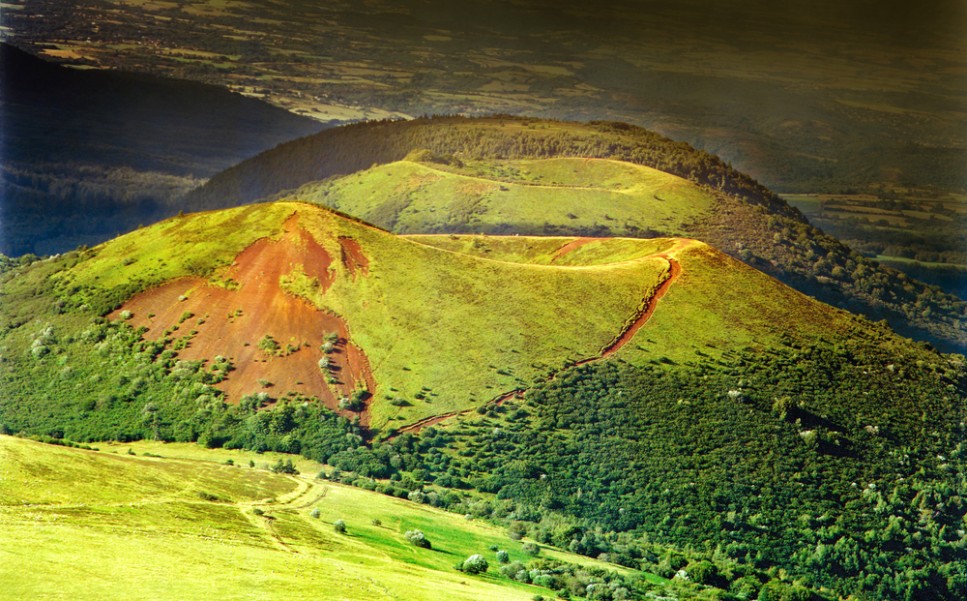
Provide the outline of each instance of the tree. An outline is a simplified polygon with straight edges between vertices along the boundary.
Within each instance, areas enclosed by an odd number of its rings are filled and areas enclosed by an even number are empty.
[[[489,564],[483,556],[479,554],[474,554],[467,558],[462,565],[462,571],[469,574],[478,574],[486,572],[489,568]]]
[[[432,548],[431,542],[428,540],[423,532],[419,530],[412,530],[405,532],[404,536],[409,542],[415,546],[428,549]]]
[[[342,534],[346,533],[346,526],[345,522],[341,519],[337,519],[333,524],[334,531],[338,533]]]

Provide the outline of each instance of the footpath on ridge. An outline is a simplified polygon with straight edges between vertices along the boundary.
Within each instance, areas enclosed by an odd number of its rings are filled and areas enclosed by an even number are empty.
[[[632,339],[637,332],[648,322],[654,313],[659,302],[681,275],[682,267],[672,254],[688,246],[693,241],[685,239],[678,239],[672,248],[649,256],[665,259],[669,265],[668,275],[661,283],[651,296],[647,297],[631,322],[609,343],[596,355],[567,364],[546,379],[551,382],[561,373],[567,369],[602,360],[613,355]],[[469,414],[477,409],[472,408],[426,417],[398,429],[387,438],[391,440],[404,433],[414,434],[425,428],[435,425],[457,416]],[[562,246],[555,254],[552,262],[567,253],[595,239],[593,238],[578,238]],[[509,399],[522,396],[526,389],[518,388],[503,393],[487,402],[484,406],[493,404],[499,406]]]

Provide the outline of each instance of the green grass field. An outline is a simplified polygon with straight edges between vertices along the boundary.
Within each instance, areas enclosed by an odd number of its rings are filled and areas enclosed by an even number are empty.
[[[569,158],[502,161],[474,161],[456,166],[420,159],[418,152],[413,159],[382,165],[341,178],[309,184],[286,196],[331,206],[398,233],[456,232],[463,233],[481,232],[550,233],[556,231],[607,231],[612,235],[629,235],[644,231],[657,231],[669,235],[681,235],[686,225],[712,206],[712,196],[684,179],[651,168],[613,160]]]
[[[508,551],[512,561],[532,559],[497,527],[422,505],[314,478],[318,465],[299,464],[311,473],[291,477],[248,465],[246,457],[265,461],[263,455],[231,453],[236,465],[225,465],[226,451],[207,451],[193,445],[146,443],[104,447],[98,452],[58,447],[10,437],[0,437],[0,463],[5,467],[0,483],[0,598],[48,600],[173,599],[373,599],[531,599],[535,594],[553,595],[552,591],[501,577],[491,544]],[[542,557],[630,574],[630,570],[544,547]],[[456,571],[453,566],[475,552],[487,556],[491,569],[477,577]],[[432,543],[432,550],[418,548],[406,542],[403,533],[420,528]],[[333,523],[341,518],[346,523],[346,534],[335,533]]]

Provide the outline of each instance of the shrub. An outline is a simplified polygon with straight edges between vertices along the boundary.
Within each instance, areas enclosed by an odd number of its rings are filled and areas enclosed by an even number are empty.
[[[258,348],[268,354],[275,354],[279,352],[280,347],[277,341],[270,335],[266,334],[258,343]]]
[[[275,473],[290,474],[298,474],[298,471],[293,464],[291,459],[288,459],[284,462],[280,459],[272,466],[271,471]]]
[[[518,560],[500,567],[500,573],[508,578],[510,578],[521,582],[528,583],[530,582],[530,576],[524,564]]]
[[[483,556],[479,554],[474,554],[467,558],[462,564],[462,571],[469,574],[480,574],[486,572],[489,568],[489,564]]]
[[[404,533],[405,538],[412,544],[415,546],[428,549],[432,548],[431,542],[427,539],[422,531],[418,530],[411,530]]]
[[[314,509],[310,512],[310,516],[317,519],[320,517],[321,513],[318,507],[316,508],[312,508]]]
[[[342,534],[346,533],[346,526],[345,522],[341,519],[337,519],[333,524],[334,531],[338,533]]]
[[[533,556],[537,556],[540,551],[540,547],[536,544],[532,542],[527,542],[522,545],[522,550],[526,553]]]
[[[505,550],[497,550],[496,555],[497,561],[500,563],[505,564],[509,562],[509,553]]]

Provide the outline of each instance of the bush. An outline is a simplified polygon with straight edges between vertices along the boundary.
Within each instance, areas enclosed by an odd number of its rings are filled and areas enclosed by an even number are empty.
[[[404,536],[409,542],[415,546],[428,549],[432,548],[431,542],[427,539],[422,531],[418,530],[412,530],[405,532]]]
[[[526,553],[533,556],[537,556],[540,551],[540,547],[536,544],[532,542],[527,542],[522,545],[522,550]]]
[[[317,519],[320,517],[321,513],[319,509],[320,508],[315,508],[310,512],[310,516]]]
[[[497,550],[496,555],[497,560],[499,563],[506,564],[509,562],[509,553],[505,550]]]
[[[270,335],[266,334],[258,343],[258,348],[267,354],[274,355],[278,353],[280,349],[278,342]]]
[[[489,564],[483,556],[479,554],[474,554],[467,558],[462,565],[462,571],[469,574],[480,574],[486,572],[489,568]]]
[[[346,526],[345,522],[341,519],[337,519],[333,524],[334,531],[338,533],[342,534],[346,533]]]
[[[298,474],[298,471],[293,464],[291,459],[287,459],[284,463],[280,458],[276,464],[272,466],[271,471],[275,473],[290,474]]]

